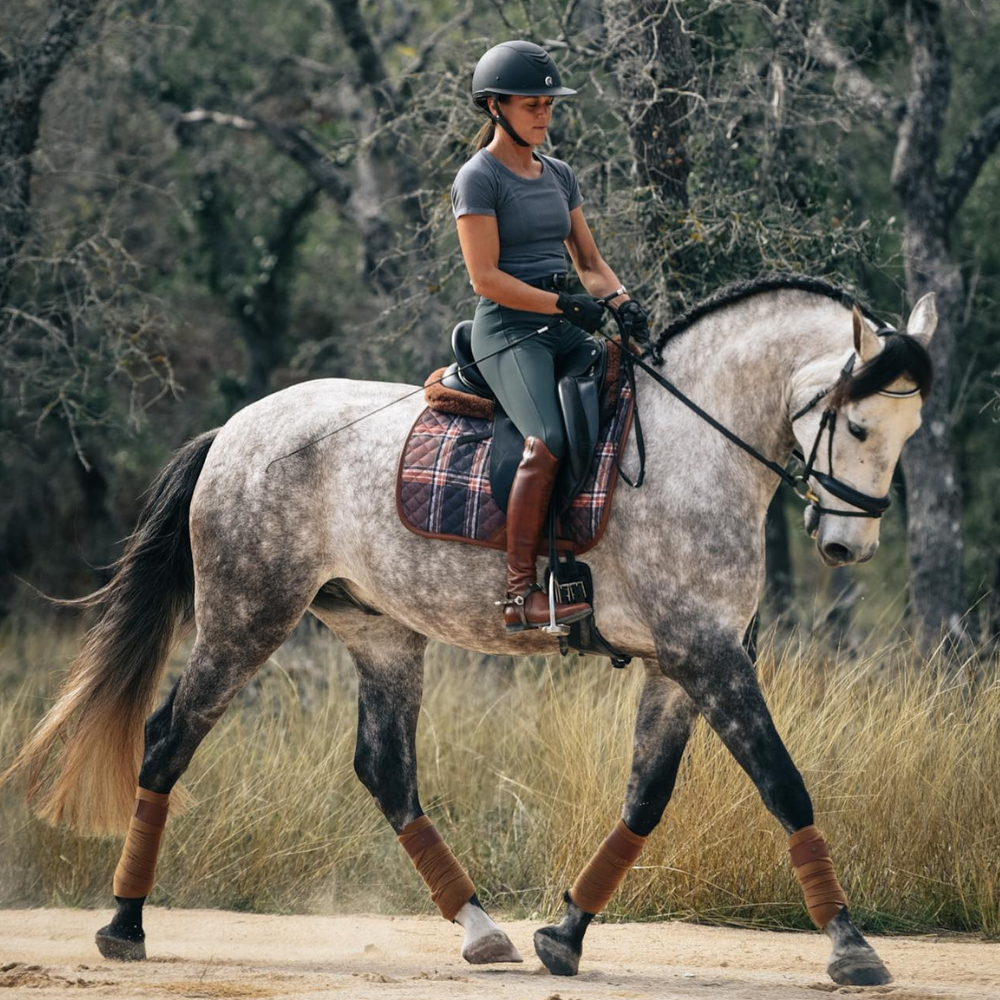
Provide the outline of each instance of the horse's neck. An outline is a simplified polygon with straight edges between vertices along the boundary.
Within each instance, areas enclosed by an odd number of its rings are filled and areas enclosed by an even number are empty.
[[[785,461],[793,443],[789,418],[791,400],[801,397],[804,384],[823,377],[840,346],[822,331],[836,331],[839,318],[833,310],[843,309],[835,304],[795,305],[775,302],[775,298],[760,296],[704,317],[666,346],[660,371],[701,407],[762,454],[778,463]],[[640,371],[645,385],[639,388],[639,402],[651,436],[669,441],[680,403],[666,402],[667,392]],[[747,494],[756,504],[772,495],[776,477],[762,465],[747,456],[744,463]],[[712,436],[721,437],[715,429],[699,419],[696,440],[689,444],[693,462]]]

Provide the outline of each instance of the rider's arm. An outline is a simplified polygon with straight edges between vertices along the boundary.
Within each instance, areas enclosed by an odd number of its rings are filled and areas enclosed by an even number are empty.
[[[534,287],[499,269],[498,264],[500,247],[497,221],[494,216],[475,214],[463,214],[457,220],[458,235],[465,263],[475,292],[489,300],[510,308],[539,313],[556,315],[560,313],[556,305],[558,297],[555,293]]]
[[[584,217],[582,206],[578,206],[570,212],[571,230],[565,242],[567,248],[581,282],[590,294],[596,297],[603,297],[621,286],[621,282],[603,259],[597,247],[590,229]],[[630,297],[626,293],[611,300],[610,305],[616,308]]]

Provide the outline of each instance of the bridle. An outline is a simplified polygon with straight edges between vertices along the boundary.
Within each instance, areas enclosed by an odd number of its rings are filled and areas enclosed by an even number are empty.
[[[858,490],[836,477],[833,468],[833,441],[837,423],[838,408],[828,404],[823,414],[807,460],[797,448],[793,449],[792,455],[805,466],[797,476],[762,454],[702,409],[671,382],[628,350],[629,325],[615,313],[621,333],[620,356],[627,362],[621,375],[628,377],[635,399],[634,365],[638,365],[658,383],[729,440],[777,475],[794,490],[797,497],[807,505],[807,513],[818,523],[819,515],[880,518],[891,505],[890,495],[874,496]],[[791,417],[792,424],[811,411],[834,391],[853,370],[859,355],[854,351],[841,371],[837,381],[820,391]],[[824,507],[810,485],[809,479],[813,479],[825,490],[837,499],[858,509],[846,510]],[[641,470],[634,483],[621,473],[629,485],[637,487],[643,482],[645,454],[636,403],[636,431]],[[828,473],[819,472],[814,468],[824,432],[827,432]],[[877,389],[877,394],[897,398],[913,397],[921,392],[919,387],[912,390]],[[880,337],[902,332],[883,326],[875,332]]]
[[[816,515],[825,514],[850,517],[881,517],[892,503],[889,494],[879,497],[864,493],[835,477],[833,466],[833,440],[837,423],[838,409],[828,405],[824,411],[807,461],[798,449],[793,449],[793,456],[804,463],[803,473],[794,477],[793,487],[799,498],[808,503]],[[792,423],[808,413],[853,371],[858,355],[853,352],[842,369],[837,382],[821,391],[791,417]],[[814,479],[832,496],[859,509],[853,512],[824,507],[809,485],[809,478]],[[824,431],[828,430],[828,474],[815,470],[814,465]],[[911,390],[877,390],[877,394],[895,398],[908,398],[920,393],[919,387]],[[883,337],[896,331],[889,328],[880,328],[875,334]]]

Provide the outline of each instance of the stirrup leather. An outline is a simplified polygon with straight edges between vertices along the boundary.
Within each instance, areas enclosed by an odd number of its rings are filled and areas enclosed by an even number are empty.
[[[511,596],[508,593],[503,600],[495,601],[494,605],[503,607],[514,606],[518,608],[522,626],[530,627],[524,607],[526,602],[526,598],[533,592],[539,592],[544,593],[544,589],[536,583],[530,586],[523,595]]]

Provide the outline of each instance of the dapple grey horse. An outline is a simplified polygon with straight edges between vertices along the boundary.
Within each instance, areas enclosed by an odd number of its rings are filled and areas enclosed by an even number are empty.
[[[39,812],[93,832],[121,831],[132,810],[136,785],[165,797],[186,770],[196,749],[235,695],[308,611],[324,622],[349,650],[360,677],[356,772],[397,834],[420,816],[415,737],[422,690],[423,658],[428,637],[487,654],[554,653],[556,641],[539,631],[507,636],[494,601],[503,594],[504,553],[418,537],[399,523],[394,500],[398,454],[423,401],[415,395],[340,433],[328,433],[404,395],[401,385],[325,378],[299,384],[260,400],[182,448],[161,473],[109,584],[79,602],[101,610],[60,695],[3,778],[25,769],[33,793],[51,751],[60,754]],[[640,838],[655,828],[669,800],[692,720],[700,712],[754,782],[765,805],[789,835],[813,823],[812,801],[770,718],[742,641],[764,585],[764,518],[778,478],[637,370],[636,383],[646,442],[646,483],[640,490],[618,489],[604,538],[588,555],[595,585],[597,625],[609,642],[642,662],[645,674],[622,820]],[[812,278],[732,287],[686,315],[648,354],[697,403],[767,457],[784,463],[795,445],[809,455],[828,402],[839,412],[838,434],[818,448],[815,469],[870,497],[887,494],[900,451],[917,426],[930,372],[924,345],[938,320],[932,295],[917,302],[905,332],[880,337],[846,293]],[[878,547],[878,518],[846,515],[854,507],[812,482],[825,514],[807,519],[821,558],[829,565],[864,562]],[[888,982],[889,973],[843,909],[823,928],[834,946],[827,970],[839,984]],[[518,952],[472,894],[454,919],[466,930],[461,954],[471,962],[521,961]],[[567,899],[563,921],[536,933],[536,950],[552,972],[575,973],[590,915]],[[98,940],[105,955],[143,958],[142,899],[125,895]],[[181,624],[193,616],[198,632],[189,661],[169,696],[150,716],[161,672]],[[898,369],[864,389],[863,380],[892,341]],[[634,431],[623,450],[622,468],[637,467]],[[851,357],[859,362],[852,375],[842,371]]]

